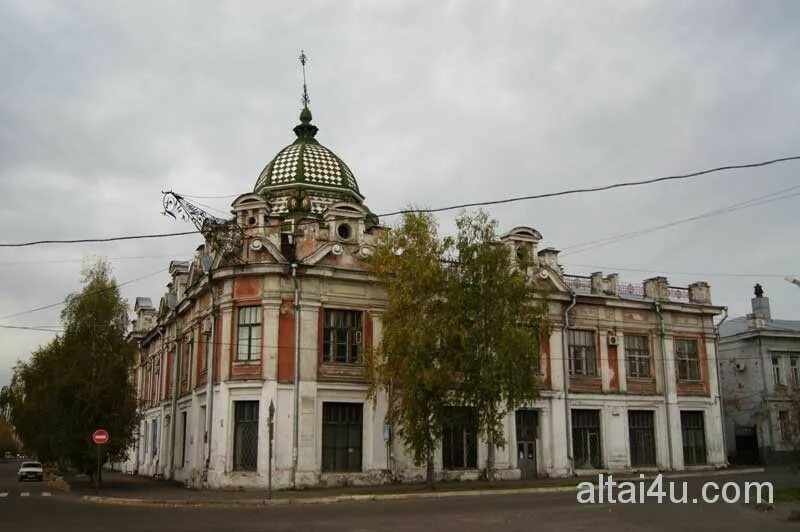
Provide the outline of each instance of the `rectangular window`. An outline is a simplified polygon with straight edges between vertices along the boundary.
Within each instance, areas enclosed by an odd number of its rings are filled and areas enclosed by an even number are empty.
[[[780,357],[774,356],[772,358],[772,367],[774,382],[775,386],[780,386],[784,384],[781,370]]]
[[[581,410],[573,409],[571,413],[574,465],[575,469],[602,469],[602,453],[599,410]]]
[[[703,412],[699,411],[680,411],[684,460],[684,465],[702,465],[707,463]]]
[[[362,443],[363,405],[359,403],[343,403],[323,402],[322,448],[322,471],[348,471],[352,472],[361,471],[362,465]]]
[[[350,363],[357,364],[362,362],[362,311],[336,310],[325,309],[324,314],[323,349],[323,361],[327,362]]]
[[[187,420],[187,412],[183,411],[181,414],[182,440],[181,447],[181,458],[180,462],[182,467],[186,465],[187,453],[186,454],[187,438],[188,434],[187,433]]]
[[[651,378],[651,367],[649,345],[649,338],[645,335],[629,335],[625,334],[624,339],[625,355],[627,363],[628,376],[636,378]]]
[[[569,330],[569,369],[570,375],[580,375],[597,376],[596,351],[596,336],[594,331],[582,330]]]
[[[790,411],[779,411],[778,416],[780,436],[782,441],[787,442],[791,440],[792,427],[791,426]]]
[[[207,371],[208,362],[211,350],[211,336],[209,333],[205,333],[204,344],[204,352],[200,357],[199,364],[201,373]]]
[[[255,471],[257,468],[258,448],[258,421],[259,405],[258,401],[234,401],[234,470],[246,470]]]
[[[241,361],[257,360],[260,358],[261,340],[261,308],[258,305],[238,308],[238,330],[237,353],[236,360]]]
[[[156,418],[151,421],[151,456],[154,457],[158,454],[158,418]]]
[[[474,408],[466,407],[449,407],[447,416],[448,420],[443,426],[442,437],[442,456],[444,469],[454,469],[477,468],[477,416]]]
[[[689,381],[698,381],[701,379],[697,340],[693,339],[674,339],[675,351],[675,356],[677,375],[678,380]]]
[[[791,356],[790,361],[790,371],[792,382],[793,387],[800,387],[800,356]]]
[[[628,413],[630,448],[630,458],[632,467],[641,466],[656,466],[654,422],[654,415],[652,411],[644,411],[630,410]]]
[[[182,366],[182,387],[188,388],[189,384],[191,380],[191,364],[193,348],[193,342],[194,341],[190,340],[185,343],[185,347],[182,360],[181,362]]]

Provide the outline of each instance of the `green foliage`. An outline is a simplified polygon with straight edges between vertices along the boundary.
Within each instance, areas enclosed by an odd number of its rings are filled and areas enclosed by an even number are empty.
[[[534,291],[526,275],[527,257],[520,253],[518,266],[514,264],[511,248],[499,243],[495,222],[484,212],[460,216],[457,220],[458,233],[453,246],[457,258],[448,269],[448,298],[459,342],[457,366],[459,377],[456,395],[461,404],[473,407],[477,410],[479,429],[489,443],[487,472],[491,480],[493,473],[494,446],[505,445],[503,421],[507,413],[538,398],[538,376],[534,370],[538,366],[541,341],[550,336],[545,300],[534,300]]]
[[[448,402],[447,397],[452,387],[454,355],[449,344],[443,336],[451,327],[447,301],[443,297],[446,286],[446,275],[440,260],[449,244],[438,237],[435,222],[428,214],[407,214],[397,228],[385,235],[378,244],[370,260],[374,275],[386,288],[388,299],[387,307],[384,313],[382,342],[373,353],[368,353],[367,360],[373,376],[370,394],[374,399],[381,390],[388,391],[389,406],[387,421],[395,426],[416,464],[428,464],[428,481],[432,482],[433,454],[439,440]]]
[[[83,291],[69,296],[62,317],[65,333],[34,352],[28,362],[17,362],[10,387],[11,420],[27,450],[36,454],[40,460],[68,463],[82,471],[91,472],[96,464],[95,446],[90,438],[98,427],[108,430],[111,437],[104,450],[106,459],[120,459],[131,442],[138,419],[135,391],[130,377],[134,362],[134,347],[125,339],[127,323],[127,305],[120,295],[107,263],[101,261],[84,272]]]
[[[18,445],[13,433],[10,423],[2,416],[0,416],[0,457],[1,459],[5,452],[9,452],[16,453],[18,450]]]
[[[370,392],[373,398],[382,390],[388,391],[389,401],[388,421],[394,424],[417,465],[427,462],[430,481],[432,473],[432,457],[452,406],[468,406],[476,409],[480,432],[490,441],[488,472],[491,476],[494,445],[503,445],[503,420],[509,411],[536,399],[538,392],[537,366],[541,340],[549,336],[545,301],[537,299],[526,275],[528,257],[521,253],[515,266],[510,248],[499,243],[495,223],[483,212],[458,218],[458,233],[455,239],[439,238],[432,215],[426,214],[406,214],[399,226],[384,236],[370,259],[374,274],[387,289],[388,305],[383,317],[383,342],[368,359],[373,378]]]

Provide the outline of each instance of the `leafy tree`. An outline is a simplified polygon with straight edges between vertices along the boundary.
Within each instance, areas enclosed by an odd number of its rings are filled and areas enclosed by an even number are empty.
[[[456,393],[462,405],[475,408],[479,432],[485,436],[488,444],[486,467],[487,480],[494,481],[495,446],[505,446],[503,421],[509,412],[536,399],[538,395],[538,377],[534,369],[538,366],[541,341],[549,337],[546,302],[537,298],[526,274],[529,259],[522,250],[517,257],[518,264],[514,264],[510,250],[499,242],[496,229],[498,223],[483,212],[463,215],[457,219],[458,231],[454,246],[457,258],[448,269],[448,305],[460,340],[458,363],[459,385]]]
[[[0,416],[0,457],[3,456],[5,452],[17,453],[18,447],[11,425],[4,416]]]
[[[104,459],[120,459],[131,442],[138,419],[135,391],[130,376],[134,361],[134,347],[126,341],[127,305],[120,295],[115,280],[111,278],[109,265],[102,261],[84,271],[83,288],[80,293],[69,296],[61,317],[65,332],[45,346],[38,349],[27,362],[19,362],[15,368],[10,389],[11,419],[26,448],[43,460],[69,464],[84,472],[93,473],[96,462],[96,450],[90,435],[97,429],[102,427],[110,432],[110,442],[104,446]]]
[[[370,260],[374,275],[387,291],[388,301],[383,317],[383,340],[373,353],[367,353],[367,362],[372,374],[370,395],[374,400],[380,390],[387,393],[389,403],[387,421],[393,425],[416,465],[426,464],[426,476],[429,484],[434,485],[434,468],[433,455],[439,441],[449,402],[448,396],[454,385],[454,354],[446,336],[451,327],[448,303],[443,297],[446,287],[446,274],[440,262],[450,243],[438,238],[436,224],[429,214],[406,214],[398,227],[384,235],[378,244]]]

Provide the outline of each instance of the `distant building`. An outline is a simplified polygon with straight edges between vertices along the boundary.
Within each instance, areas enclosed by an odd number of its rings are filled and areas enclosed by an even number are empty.
[[[743,463],[782,463],[799,456],[796,440],[797,423],[790,399],[800,393],[800,321],[772,319],[768,297],[764,297],[760,285],[756,285],[755,296],[751,301],[752,314],[727,320],[720,326],[720,374],[724,404],[725,425],[728,453],[731,461]]]
[[[142,474],[171,477],[194,486],[265,487],[270,476],[275,487],[362,484],[423,479],[425,466],[415,467],[392,430],[384,425],[387,399],[368,400],[364,352],[381,341],[385,291],[375,282],[365,261],[384,228],[365,204],[354,175],[343,161],[318,143],[308,108],[303,109],[294,142],[276,154],[261,173],[253,191],[233,200],[231,226],[242,232],[223,248],[202,244],[191,261],[170,263],[171,282],[157,308],[147,298],[137,298],[132,339],[140,347],[136,379],[143,415],[138,441],[124,467]],[[528,277],[548,298],[553,330],[536,369],[541,379],[541,398],[506,417],[506,445],[495,453],[499,478],[572,475],[575,471],[684,469],[725,466],[713,320],[723,309],[712,305],[709,286],[702,282],[674,288],[661,276],[638,284],[621,283],[616,275],[572,276],[563,273],[556,249],[538,249],[543,235],[530,227],[517,227],[500,238],[515,256],[524,247],[535,260]],[[486,461],[486,444],[477,433],[474,414],[442,429],[442,446],[435,458],[437,475],[447,479],[478,478]],[[268,419],[271,405],[274,409],[274,444],[270,470]]]

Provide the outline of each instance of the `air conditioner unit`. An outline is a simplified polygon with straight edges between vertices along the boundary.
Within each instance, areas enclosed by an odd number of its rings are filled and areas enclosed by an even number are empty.
[[[615,335],[608,335],[607,337],[607,341],[609,346],[617,346],[619,342],[618,337]]]

